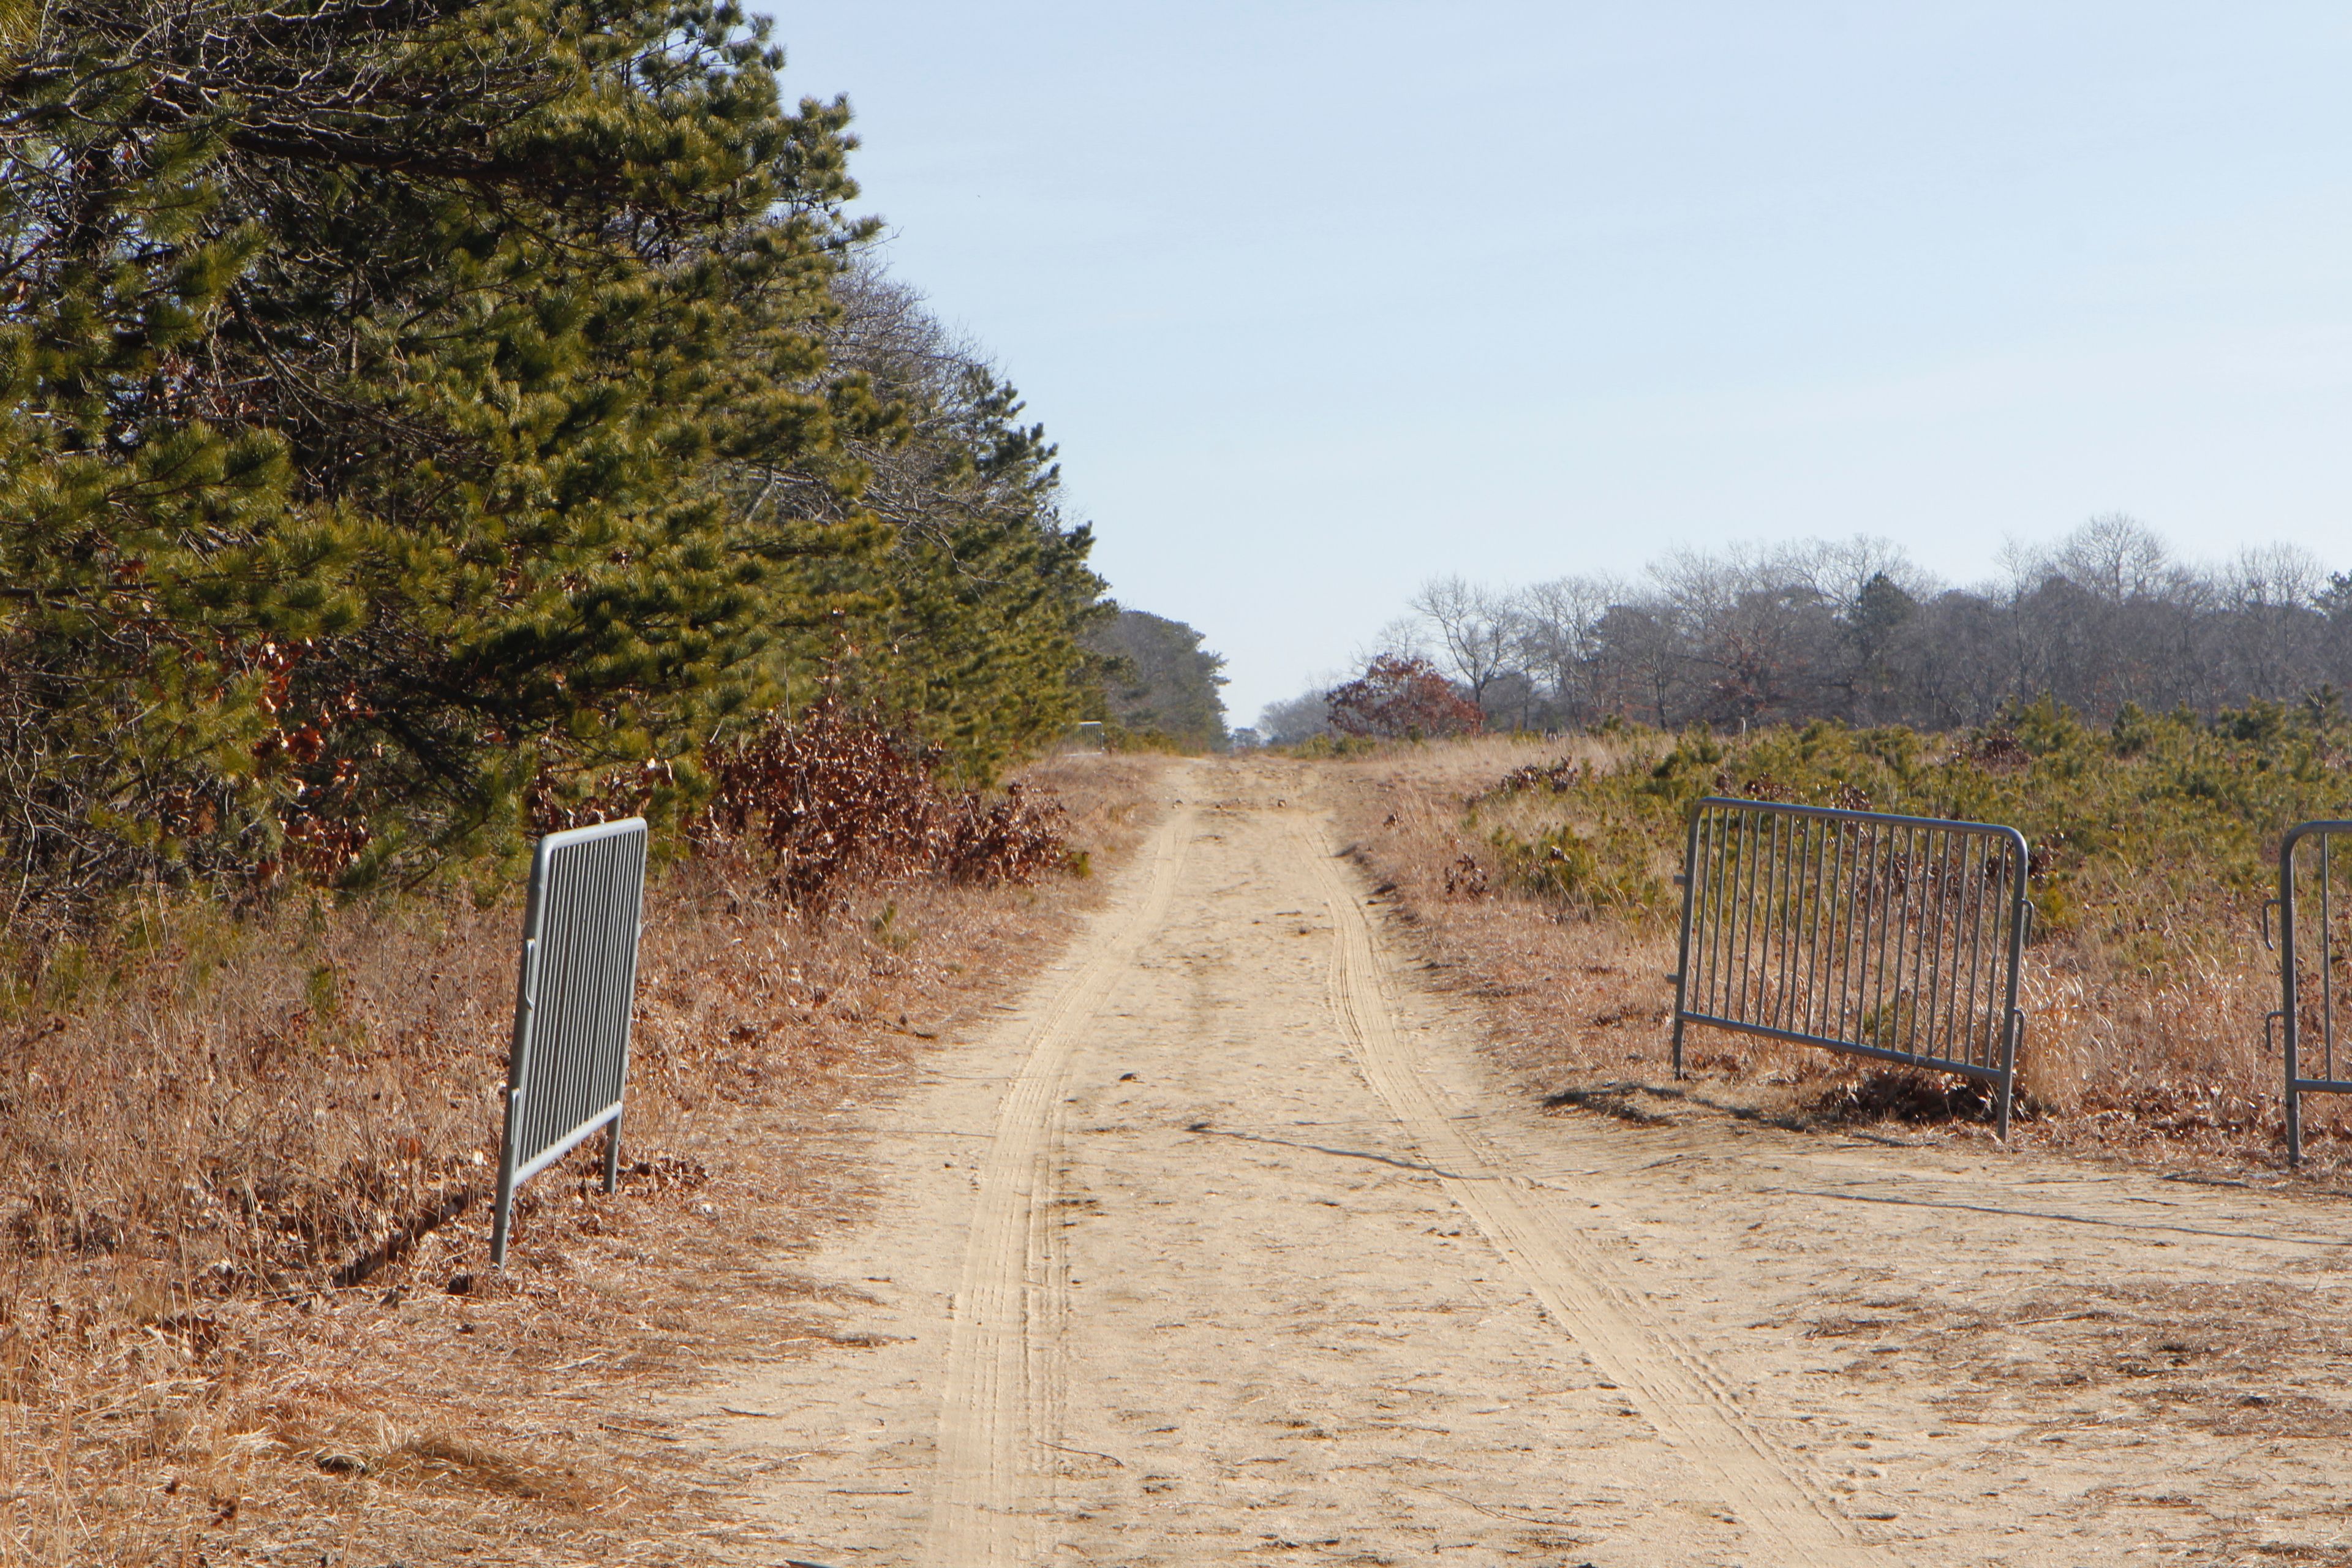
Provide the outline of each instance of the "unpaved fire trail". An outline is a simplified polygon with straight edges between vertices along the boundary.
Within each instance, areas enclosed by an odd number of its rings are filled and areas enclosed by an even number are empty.
[[[2171,1279],[2275,1290],[2283,1275],[2341,1268],[2337,1241],[2288,1205],[2038,1162],[1796,1138],[1716,1119],[1654,1128],[1538,1115],[1484,1067],[1461,1013],[1423,989],[1333,847],[1305,770],[1265,763],[1176,770],[1167,816],[1087,930],[1001,1026],[933,1054],[925,1077],[862,1130],[877,1185],[874,1213],[802,1261],[839,1344],[714,1391],[709,1420],[784,1558],[826,1564],[1384,1563],[1733,1565],[2088,1563],[2156,1540],[2155,1562],[2215,1561],[2216,1516],[2122,1509],[2153,1471],[2192,1473],[2204,1489],[2299,1473],[2282,1451],[2130,1428],[2132,1388],[2101,1394],[2095,1341],[2125,1300],[2160,1303]]]

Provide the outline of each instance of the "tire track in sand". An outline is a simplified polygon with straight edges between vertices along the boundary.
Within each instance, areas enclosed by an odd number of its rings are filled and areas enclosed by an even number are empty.
[[[978,1185],[950,1331],[929,1521],[922,1561],[931,1568],[1002,1568],[1035,1562],[1036,1499],[1030,1495],[1058,1404],[1060,1294],[1066,1289],[1066,1265],[1054,1234],[1053,1189],[1066,1082],[1081,1033],[1150,935],[1165,921],[1191,832],[1192,812],[1179,804],[1155,837],[1143,887],[1123,916],[1096,930],[1089,951],[1075,955],[1075,972],[1036,1008],[1029,1025],[1031,1048],[1002,1100]]]
[[[1732,1390],[1702,1352],[1653,1321],[1607,1251],[1557,1217],[1533,1188],[1512,1175],[1460,1121],[1445,1114],[1420,1082],[1386,1000],[1382,966],[1365,908],[1329,852],[1303,827],[1295,838],[1331,913],[1335,935],[1330,984],[1332,1008],[1369,1081],[1440,1173],[1450,1195],[1600,1372],[1616,1384],[1717,1495],[1710,1499],[1737,1521],[1778,1566],[1834,1564],[1860,1568],[1896,1568],[1898,1553],[1866,1539],[1828,1498],[1797,1457],[1784,1450],[1745,1416]]]

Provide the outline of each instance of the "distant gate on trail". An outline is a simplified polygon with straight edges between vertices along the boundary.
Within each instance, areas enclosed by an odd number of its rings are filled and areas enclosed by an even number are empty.
[[[537,844],[529,885],[492,1238],[492,1265],[502,1268],[509,1241],[514,1195],[521,1184],[604,1128],[608,1130],[603,1187],[610,1193],[616,1182],[648,837],[646,822],[634,818],[548,835]]]
[[[1690,1022],[1965,1075],[1993,1087],[2000,1136],[2007,1137],[2022,1016],[2017,1005],[2018,973],[2032,911],[2027,897],[2028,845],[2017,829],[2000,826],[1708,796],[1692,807],[1687,832],[1673,1033],[1674,1072],[1682,1076],[1684,1028]]]
[[[2352,946],[2338,927],[2352,921],[2352,899],[2333,885],[2334,840],[2352,837],[2352,820],[2316,820],[2296,825],[2285,834],[2279,852],[2278,895],[2263,909],[2263,939],[2280,952],[2282,1007],[2265,1018],[2265,1033],[2282,1023],[2285,1120],[2290,1163],[2301,1163],[2300,1097],[2306,1093],[2352,1093],[2352,1061],[2336,1062],[2338,1011],[2352,1002],[2352,973],[2346,971]],[[2306,1047],[2316,1046],[2316,1071],[2307,1071]],[[2280,910],[2275,942],[2269,925],[2271,906]],[[2305,897],[2305,876],[2315,878],[2315,898]]]

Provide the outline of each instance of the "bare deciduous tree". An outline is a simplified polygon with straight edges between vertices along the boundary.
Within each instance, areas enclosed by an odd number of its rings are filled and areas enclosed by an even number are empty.
[[[1457,576],[1432,579],[1410,600],[1410,606],[1428,628],[1444,666],[1483,710],[1489,686],[1513,668],[1518,648],[1518,610],[1512,595],[1471,584]]]

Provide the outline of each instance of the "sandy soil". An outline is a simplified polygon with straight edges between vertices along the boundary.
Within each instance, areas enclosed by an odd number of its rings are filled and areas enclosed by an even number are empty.
[[[1686,1100],[1549,1116],[1485,1060],[1468,1016],[1426,990],[1334,843],[1308,768],[1261,761],[1171,769],[1170,815],[1088,929],[997,1027],[932,1054],[920,1086],[870,1113],[877,1215],[794,1262],[823,1285],[825,1343],[698,1396],[691,1426],[781,1558],[817,1564],[1274,1563],[1811,1564],[2352,1563],[2352,1515],[2330,1484],[2350,1433],[2352,1213],[2306,1197],[2055,1160],[1788,1133]]]

